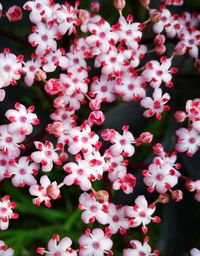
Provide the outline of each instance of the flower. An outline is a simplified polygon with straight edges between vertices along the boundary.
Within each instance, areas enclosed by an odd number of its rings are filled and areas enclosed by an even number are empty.
[[[37,149],[39,149],[39,151],[33,152],[31,155],[31,159],[36,163],[41,163],[42,167],[42,170],[45,172],[49,172],[52,170],[53,166],[53,162],[57,165],[61,165],[62,163],[63,162],[59,159],[59,155],[56,153],[52,143],[46,140],[44,144],[38,141],[34,141],[34,144]]]
[[[200,250],[199,250],[196,248],[192,248],[190,251],[190,255],[193,256],[200,256]]]
[[[109,253],[112,247],[113,243],[111,239],[105,236],[104,232],[99,228],[94,228],[91,233],[88,229],[86,233],[79,238],[80,249],[79,256],[96,256],[94,255],[103,256],[104,254],[105,253]]]
[[[22,19],[23,15],[22,10],[19,6],[14,5],[12,6],[7,10],[6,15],[9,21],[12,22],[18,21]]]
[[[27,110],[25,106],[19,103],[16,103],[15,105],[15,109],[17,110],[11,109],[9,109],[5,114],[5,115],[9,120],[12,123],[8,125],[8,131],[13,134],[14,133],[18,133],[22,135],[28,135],[32,133],[33,129],[32,125],[38,125],[40,121],[39,120],[36,114],[32,113],[33,112],[35,107],[34,106],[30,106]]]
[[[8,247],[5,243],[4,241],[0,240],[0,255],[3,256],[13,256],[14,254],[14,250],[13,249]]]
[[[16,206],[16,203],[10,201],[10,197],[11,196],[7,195],[3,197],[2,198],[0,202],[0,230],[4,230],[8,228],[9,224],[9,219],[16,219],[20,216],[18,214],[13,212],[13,210]]]
[[[124,249],[123,252],[123,256],[148,256],[153,255],[155,254],[151,254],[151,248],[147,242],[143,242],[145,243],[143,245],[140,241],[136,240],[131,240],[130,243],[132,247],[133,248]]]

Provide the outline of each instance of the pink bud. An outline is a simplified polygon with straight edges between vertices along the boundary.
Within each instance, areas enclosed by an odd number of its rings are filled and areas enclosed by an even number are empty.
[[[38,81],[44,81],[47,77],[45,72],[40,69],[35,73],[35,80]]]
[[[160,155],[163,151],[164,150],[162,144],[158,143],[154,145],[153,146],[153,150],[155,154]]]
[[[41,255],[43,255],[45,252],[45,248],[41,247],[38,247],[36,250],[37,253]]]
[[[191,180],[187,180],[185,183],[185,187],[188,191],[192,192],[195,191],[195,185],[193,181]]]
[[[65,152],[61,152],[59,155],[59,157],[62,162],[66,162],[68,159],[68,154]]]
[[[93,110],[99,110],[101,106],[101,103],[96,99],[92,99],[89,104],[90,109]]]
[[[18,21],[22,19],[23,15],[22,10],[19,6],[14,5],[10,7],[6,13],[6,15],[9,21],[12,22]]]
[[[99,12],[100,8],[100,3],[98,2],[93,1],[95,2],[91,2],[90,7],[91,5],[91,11],[94,12]]]
[[[88,120],[89,118],[89,121],[95,124],[99,125],[103,123],[105,119],[105,117],[102,111],[92,111],[90,114]]]
[[[181,42],[179,42],[176,46],[174,50],[175,55],[181,56],[185,54],[187,50],[187,48],[185,44]]]
[[[172,192],[171,197],[174,201],[178,202],[182,200],[183,198],[183,192],[180,190],[175,190],[173,191]]]
[[[156,44],[158,46],[163,45],[165,42],[165,36],[161,34],[159,34],[155,36],[154,40],[154,44]]]
[[[150,0],[140,0],[141,5],[145,7],[148,7],[150,4]]]
[[[63,123],[59,121],[57,121],[53,122],[54,123],[48,125],[47,127],[47,131],[51,134],[53,134],[57,137],[59,137],[64,130],[64,128]]]
[[[59,189],[57,184],[55,183],[57,182],[54,182],[48,186],[46,192],[47,190],[47,196],[49,196],[52,200],[56,200],[60,195],[60,189]]]
[[[107,141],[112,140],[114,138],[115,134],[115,130],[111,129],[104,129],[101,135],[104,140]]]
[[[101,190],[94,193],[95,198],[99,203],[103,204],[107,202],[108,202],[109,198],[109,195],[107,191],[105,190]]]
[[[126,1],[124,0],[114,0],[114,5],[116,8],[117,9],[120,11],[122,11],[124,8],[126,4]]]
[[[184,121],[186,117],[186,113],[182,111],[176,111],[174,115],[175,120],[178,122],[183,122]]]
[[[152,10],[150,10],[150,19],[153,23],[157,23],[160,19],[161,17],[161,13],[158,11],[154,9]]]
[[[45,85],[45,89],[48,94],[53,95],[57,94],[60,90],[61,92],[62,86],[61,82],[57,79],[53,79],[55,78],[48,80],[48,81]]]
[[[54,102],[54,107],[58,109],[60,109],[64,107],[65,105],[64,99],[61,97],[59,97],[55,99]]]
[[[140,134],[140,138],[141,142],[146,143],[151,143],[153,138],[153,135],[149,132],[142,132],[144,133]]]
[[[164,44],[162,45],[157,46],[154,48],[156,53],[159,55],[163,55],[166,51],[166,47]]]
[[[161,194],[160,194],[157,200],[159,203],[166,204],[168,203],[170,199],[168,194],[164,193],[163,193]]]

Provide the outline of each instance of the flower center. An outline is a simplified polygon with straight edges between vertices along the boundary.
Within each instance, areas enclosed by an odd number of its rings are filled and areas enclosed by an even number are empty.
[[[20,169],[19,173],[22,175],[25,175],[26,174],[26,170],[24,169]]]
[[[118,222],[119,221],[119,217],[116,215],[114,215],[112,219],[114,223],[115,222]]]
[[[100,243],[96,241],[96,242],[93,243],[93,248],[95,249],[99,249],[100,245]]]
[[[157,180],[160,181],[163,179],[163,174],[157,174],[156,177]]]
[[[7,137],[6,140],[7,143],[9,143],[13,141],[12,137]]]
[[[146,217],[146,213],[143,211],[142,210],[139,214],[140,217],[145,218]]]

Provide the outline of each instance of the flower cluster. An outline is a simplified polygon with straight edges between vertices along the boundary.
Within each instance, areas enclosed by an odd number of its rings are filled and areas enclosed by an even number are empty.
[[[200,20],[199,15],[186,12],[182,14],[173,13],[166,7],[171,5],[178,6],[183,5],[183,0],[160,0],[160,9],[151,9],[151,0],[140,0],[141,5],[146,8],[148,19],[142,22],[136,22],[131,14],[124,17],[122,13],[126,0],[114,0],[114,4],[120,15],[115,23],[111,24],[98,14],[100,4],[92,1],[91,12],[79,7],[79,1],[72,6],[68,3],[59,4],[52,0],[30,0],[24,4],[23,9],[29,13],[29,18],[33,26],[27,39],[33,51],[27,60],[21,55],[17,56],[6,47],[0,55],[0,102],[6,97],[4,88],[10,85],[19,86],[18,82],[22,78],[27,87],[40,86],[44,95],[48,100],[53,110],[50,114],[51,122],[43,129],[48,135],[48,139],[37,136],[27,137],[34,133],[34,126],[39,125],[41,121],[34,112],[35,106],[27,107],[17,102],[14,109],[7,110],[5,115],[9,123],[0,125],[0,180],[10,179],[13,186],[21,188],[27,185],[34,205],[39,206],[43,203],[49,208],[53,206],[52,200],[61,198],[61,188],[78,187],[79,197],[77,208],[82,211],[81,218],[84,224],[99,223],[102,228],[87,229],[79,238],[79,250],[71,249],[72,239],[67,236],[60,240],[59,235],[54,234],[48,243],[47,249],[38,246],[37,253],[42,255],[63,256],[94,256],[113,255],[113,236],[118,232],[127,238],[130,248],[123,249],[122,256],[142,256],[159,255],[158,250],[152,250],[149,244],[149,239],[145,238],[143,243],[137,240],[129,240],[129,229],[140,227],[144,235],[148,232],[148,226],[151,222],[158,223],[162,220],[156,215],[157,203],[168,203],[170,198],[178,203],[183,197],[182,191],[174,188],[181,178],[186,180],[185,186],[188,191],[195,191],[195,199],[200,202],[200,180],[194,181],[182,175],[177,158],[179,152],[184,152],[191,157],[196,153],[200,146],[200,98],[187,100],[185,111],[177,111],[174,118],[179,122],[188,121],[188,127],[176,130],[178,140],[173,153],[166,153],[163,145],[158,143],[153,146],[155,156],[151,163],[138,165],[144,177],[143,181],[149,193],[158,192],[158,198],[151,203],[145,195],[139,194],[132,205],[127,204],[121,205],[112,200],[112,190],[121,190],[126,194],[134,193],[134,189],[140,181],[132,169],[134,158],[139,146],[151,143],[154,137],[149,131],[137,131],[124,124],[119,130],[103,126],[106,119],[104,111],[108,103],[139,102],[138,106],[144,108],[143,117],[148,118],[154,116],[160,121],[164,111],[170,111],[169,103],[173,96],[172,89],[175,85],[173,80],[174,76],[179,70],[174,60],[188,52],[198,71],[200,64],[199,56],[200,36],[199,28]],[[18,214],[14,213],[15,203],[10,201],[9,196],[4,196],[0,204],[0,230],[7,229],[11,218],[18,218]],[[0,16],[6,16],[11,23],[22,18],[22,9],[14,5],[5,13],[0,3]],[[144,31],[150,25],[156,35],[152,41],[153,49],[143,43]],[[0,255],[13,256],[13,251],[0,240]],[[48,175],[54,172],[55,166],[60,166],[60,184],[55,180],[51,181]],[[95,184],[105,179],[106,190],[94,190]],[[167,51],[167,39],[175,39],[176,45],[172,51]],[[64,46],[59,41],[69,37],[73,44]],[[192,248],[191,255],[199,255],[199,249]],[[159,58],[152,57],[151,53],[158,54]],[[84,112],[83,117],[78,115]]]

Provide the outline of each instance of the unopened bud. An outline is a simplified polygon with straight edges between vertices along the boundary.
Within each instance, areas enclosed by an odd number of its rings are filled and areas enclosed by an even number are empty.
[[[155,10],[150,10],[150,19],[153,23],[157,23],[160,19],[161,17],[161,13],[158,11],[154,9]]]
[[[155,52],[159,55],[163,55],[166,51],[166,47],[163,43],[163,45],[159,45],[154,48]]]
[[[148,7],[150,4],[150,0],[140,0],[141,5],[145,7]]]
[[[56,182],[54,182],[48,186],[46,192],[47,190],[47,194],[52,200],[56,200],[60,195],[60,190]]]
[[[161,203],[162,204],[167,204],[170,200],[169,195],[165,193],[161,193],[163,194],[160,194],[157,200],[157,202]]]
[[[65,152],[61,152],[59,155],[59,157],[62,162],[66,162],[68,159],[68,154]]]
[[[180,42],[176,45],[176,46],[174,50],[174,54],[180,56],[184,55],[186,53],[187,49],[187,47],[184,43]]]
[[[54,123],[48,125],[47,127],[47,131],[51,134],[53,134],[57,137],[58,137],[62,134],[60,133],[63,133],[64,129],[63,123],[59,121],[57,121],[53,122]]]
[[[65,105],[64,99],[61,97],[59,97],[54,100],[54,104],[53,104],[55,108],[60,109],[64,107]]]
[[[158,143],[157,142],[154,146],[153,144],[153,150],[155,154],[160,155],[163,151],[164,150],[162,144]]]
[[[183,122],[184,121],[186,117],[186,113],[182,111],[176,111],[174,115],[175,120],[178,122]]]
[[[177,202],[181,201],[183,198],[183,192],[180,190],[174,190],[173,192],[172,190],[171,197],[172,199]]]
[[[163,45],[165,42],[165,36],[161,34],[159,34],[155,36],[154,40],[154,44],[158,46]]]
[[[121,13],[124,8],[126,4],[126,1],[124,0],[114,0],[114,5],[115,7],[119,12],[121,16]]]
[[[44,81],[47,77],[46,73],[42,70],[40,68],[35,74],[35,80],[38,81]]]
[[[195,191],[195,185],[193,181],[191,180],[187,180],[185,183],[185,187],[188,191],[192,192]]]
[[[90,114],[88,119],[91,123],[99,125],[103,123],[105,119],[104,113],[101,111],[92,111]]]
[[[14,5],[10,7],[6,13],[6,15],[9,21],[12,22],[18,21],[22,19],[23,15],[22,10],[19,6]]]
[[[94,192],[95,199],[100,203],[103,204],[107,202],[108,202],[109,198],[109,195],[107,191],[105,190],[99,190],[101,191]]]
[[[96,99],[92,99],[89,104],[90,109],[93,110],[99,110],[101,106],[100,102]]]

